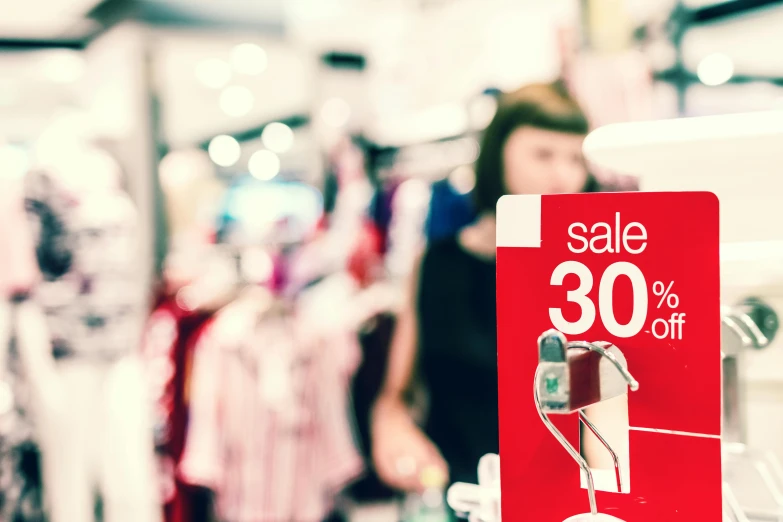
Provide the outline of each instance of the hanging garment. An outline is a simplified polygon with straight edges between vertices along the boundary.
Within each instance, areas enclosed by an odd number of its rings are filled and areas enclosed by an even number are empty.
[[[476,214],[470,194],[460,194],[447,179],[434,182],[432,189],[432,194],[426,228],[427,240],[436,241],[455,235],[463,228],[475,220]]]
[[[430,186],[422,180],[414,179],[407,179],[399,184],[397,188],[390,192],[388,198],[389,210],[388,221],[385,227],[385,246],[383,252],[385,256],[385,267],[389,277],[397,280],[407,278],[414,266],[416,258],[425,244],[426,240],[425,228],[429,206],[432,194]]]
[[[653,78],[648,60],[639,50],[629,50],[618,53],[606,53],[584,52],[577,56],[567,72],[567,83],[570,90],[583,108],[593,128],[614,123],[649,120],[653,118]]]
[[[395,195],[401,184],[401,180],[391,180],[376,188],[370,203],[368,211],[369,217],[381,236],[381,240],[380,249],[382,253],[386,252],[389,245],[389,228],[392,222],[393,214],[393,202]]]
[[[7,352],[1,357],[0,378],[0,522],[43,522],[44,518],[43,505],[40,454],[38,445],[34,438],[34,426],[30,406],[29,383],[26,378],[20,358],[16,336],[16,312],[18,304],[16,299],[0,308],[0,339],[6,340]]]
[[[190,422],[184,456],[178,470],[184,482],[209,488],[216,493],[218,515],[224,522],[319,522],[332,510],[333,500],[343,487],[362,472],[362,459],[357,451],[348,417],[348,385],[358,357],[356,339],[347,333],[343,337],[318,338],[310,327],[285,314],[272,313],[259,319],[257,308],[241,299],[221,311],[201,339],[195,355],[192,381]]]
[[[382,236],[378,229],[373,223],[368,221],[365,224],[348,258],[347,265],[347,270],[356,280],[362,286],[367,286],[376,281],[383,275],[383,265]]]
[[[654,101],[653,78],[648,59],[638,50],[633,49],[616,53],[580,52],[565,71],[566,83],[569,91],[579,103],[586,114],[592,128],[618,123],[650,120],[654,118]],[[599,166],[590,164],[590,169],[600,178],[611,177],[615,174]],[[638,186],[629,190],[638,190]]]
[[[143,290],[141,264],[137,258],[136,211],[128,195],[100,183],[76,189],[54,171],[31,172],[25,179],[25,204],[33,225],[37,261],[44,281],[34,289],[30,312],[19,326],[20,352],[27,365],[43,461],[45,494],[51,522],[88,522],[94,518],[95,496],[101,496],[105,522],[157,522],[160,518],[160,504],[154,482],[154,458],[148,396],[140,363],[131,354],[138,348],[142,327]],[[96,181],[106,172],[95,170],[78,179]]]
[[[140,265],[137,261],[136,222],[137,218],[134,205],[126,194],[116,191],[75,194],[64,188],[55,175],[45,172],[33,172],[26,179],[25,205],[36,226],[36,250],[38,262],[44,281],[34,290],[34,298],[45,312],[55,358],[77,354],[95,359],[116,359],[137,349],[143,320],[142,310],[143,294]]]
[[[391,342],[396,322],[396,316],[388,311],[372,317],[359,332],[359,340],[362,352],[362,360],[355,374],[351,385],[353,410],[362,451],[369,473],[350,486],[350,496],[359,503],[388,500],[396,494],[381,481],[372,468],[372,441],[370,429],[372,408],[381,390],[387,370]]]
[[[101,495],[104,522],[156,522],[160,520],[160,503],[156,489],[148,396],[140,361],[129,357],[115,362],[101,364],[77,358],[59,360],[55,368],[56,381],[49,384],[51,393],[41,394],[36,408],[44,468],[44,485],[51,522],[93,521],[96,496]]]
[[[175,472],[183,453],[188,424],[190,370],[192,366],[192,357],[199,338],[213,316],[211,312],[188,311],[177,305],[175,298],[163,301],[153,312],[147,324],[143,340],[143,355],[155,411],[154,424],[156,451],[158,458],[165,518],[166,522],[195,522],[206,519],[206,510],[201,507],[206,492],[188,486],[178,479]]]
[[[11,179],[0,175],[0,244],[3,254],[0,258],[0,296],[6,298],[19,291],[28,291],[36,281],[37,273],[33,242],[30,236],[24,209],[24,200],[22,192],[22,183],[17,179]]]

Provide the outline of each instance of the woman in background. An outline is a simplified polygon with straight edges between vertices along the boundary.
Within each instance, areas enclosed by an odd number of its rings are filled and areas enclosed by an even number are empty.
[[[498,452],[498,425],[495,248],[495,209],[498,199],[505,194],[553,194],[614,190],[600,184],[588,171],[581,148],[589,127],[584,113],[559,84],[529,85],[501,99],[497,113],[485,132],[477,164],[474,199],[479,218],[454,236],[429,244],[413,275],[407,305],[400,313],[392,345],[385,384],[374,407],[372,425],[373,459],[378,475],[390,486],[406,491],[422,490],[421,471],[436,468],[452,481],[477,482],[477,465],[482,455]],[[410,392],[420,380],[428,392],[428,417],[421,428],[413,419],[409,407]]]

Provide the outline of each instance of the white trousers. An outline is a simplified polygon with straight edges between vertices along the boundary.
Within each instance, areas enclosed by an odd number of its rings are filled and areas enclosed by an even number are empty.
[[[104,522],[159,522],[162,516],[155,470],[149,403],[140,362],[132,357],[109,363],[97,363],[77,358],[56,362],[49,382],[40,383],[34,393],[38,436],[42,451],[44,491],[51,522],[89,522],[93,520],[96,494],[102,497]]]

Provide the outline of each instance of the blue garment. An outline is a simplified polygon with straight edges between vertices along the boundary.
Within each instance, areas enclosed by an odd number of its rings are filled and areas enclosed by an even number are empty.
[[[426,234],[428,241],[436,241],[456,235],[459,230],[473,222],[478,217],[470,194],[461,194],[455,190],[448,180],[444,179],[433,184],[428,218],[426,228]]]

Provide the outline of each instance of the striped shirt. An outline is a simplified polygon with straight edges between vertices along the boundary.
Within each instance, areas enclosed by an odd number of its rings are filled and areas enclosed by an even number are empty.
[[[185,482],[210,488],[216,493],[218,515],[227,522],[314,522],[322,520],[333,508],[333,499],[346,484],[361,473],[363,462],[356,448],[348,416],[348,387],[360,353],[356,337],[349,334],[324,337],[315,335],[302,320],[283,314],[268,314],[261,317],[253,304],[241,298],[221,312],[201,338],[194,359],[191,386],[190,426],[179,473]]]

